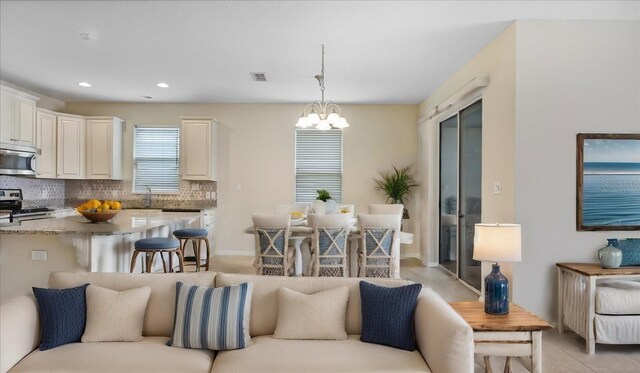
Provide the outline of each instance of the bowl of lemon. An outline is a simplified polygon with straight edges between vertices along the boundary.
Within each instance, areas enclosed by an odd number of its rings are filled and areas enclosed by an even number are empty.
[[[121,209],[121,203],[117,201],[111,201],[107,200],[101,201],[95,199],[91,199],[75,209],[87,219],[93,223],[106,222],[113,218]]]

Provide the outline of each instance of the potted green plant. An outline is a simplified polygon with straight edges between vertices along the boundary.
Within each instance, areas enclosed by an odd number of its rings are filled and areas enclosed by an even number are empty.
[[[376,185],[375,189],[382,191],[387,195],[387,201],[396,204],[404,204],[404,199],[411,197],[413,194],[413,188],[418,187],[413,170],[413,163],[407,166],[399,168],[392,166],[393,170],[391,171],[379,171],[380,179],[374,179]],[[404,219],[409,218],[407,209],[405,207],[403,215]]]
[[[313,209],[316,214],[335,213],[337,212],[337,206],[336,202],[332,199],[329,191],[325,189],[316,190],[318,195],[316,199],[313,204]]]

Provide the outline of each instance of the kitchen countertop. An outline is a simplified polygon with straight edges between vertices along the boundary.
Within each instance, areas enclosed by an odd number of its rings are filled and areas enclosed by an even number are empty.
[[[153,228],[170,224],[177,220],[194,221],[202,216],[199,212],[163,212],[160,210],[130,209],[123,209],[113,218],[110,221],[101,223],[92,223],[79,214],[75,216],[26,221],[17,226],[0,227],[0,235],[10,234],[27,235],[33,234],[40,235],[58,235],[69,234],[102,235],[123,234],[144,231]]]

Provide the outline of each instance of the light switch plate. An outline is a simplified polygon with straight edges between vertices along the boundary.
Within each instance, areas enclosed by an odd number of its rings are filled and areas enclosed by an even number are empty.
[[[500,181],[496,181],[495,183],[494,181],[494,194],[499,195],[503,194],[502,193],[502,183]]]

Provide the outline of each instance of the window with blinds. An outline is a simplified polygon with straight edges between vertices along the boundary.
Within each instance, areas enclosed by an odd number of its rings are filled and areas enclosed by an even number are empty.
[[[146,193],[149,187],[154,192],[177,192],[179,188],[179,128],[175,127],[158,127],[136,126],[134,130],[133,169],[133,192]]]
[[[318,189],[325,189],[329,191],[333,199],[342,203],[342,160],[343,156],[342,145],[342,130],[321,131],[313,129],[296,129],[296,152],[295,156],[296,168],[296,202],[310,202],[316,200]]]

